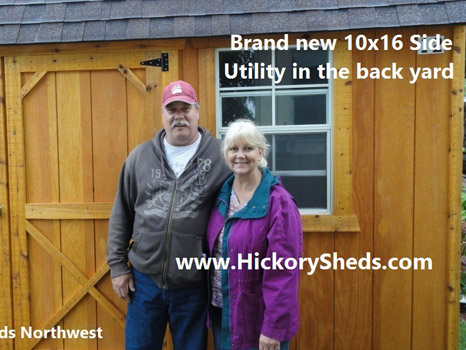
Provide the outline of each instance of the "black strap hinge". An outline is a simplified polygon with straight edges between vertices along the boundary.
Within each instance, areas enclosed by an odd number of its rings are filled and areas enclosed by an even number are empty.
[[[159,67],[163,68],[160,70],[164,71],[168,71],[169,69],[169,60],[168,53],[161,53],[161,58],[143,61],[140,62],[141,65],[152,66]]]

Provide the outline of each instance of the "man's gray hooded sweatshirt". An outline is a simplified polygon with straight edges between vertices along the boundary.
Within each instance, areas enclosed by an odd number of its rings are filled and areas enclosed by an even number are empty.
[[[128,259],[135,269],[148,275],[162,288],[182,288],[196,285],[203,280],[205,271],[197,270],[194,266],[189,270],[178,269],[176,258],[202,257],[209,212],[217,191],[231,172],[225,164],[220,151],[221,141],[212,137],[209,131],[199,128],[202,138],[198,149],[186,166],[185,170],[177,179],[166,158],[163,145],[164,129],[158,132],[153,139],[136,147],[130,154],[123,165],[120,175],[116,196],[110,218],[107,251],[107,261],[111,269],[111,278],[131,272],[131,268],[127,265]],[[128,250],[131,238],[135,240]]]

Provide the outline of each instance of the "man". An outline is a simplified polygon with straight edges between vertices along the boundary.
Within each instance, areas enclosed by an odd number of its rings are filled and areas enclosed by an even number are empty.
[[[200,350],[206,347],[206,331],[207,295],[205,281],[205,272],[194,268],[187,270],[178,269],[175,258],[192,257],[202,258],[208,216],[214,196],[230,172],[221,156],[220,145],[221,141],[212,137],[209,131],[198,127],[199,107],[193,86],[183,81],[174,81],[165,88],[162,95],[162,113],[164,129],[157,132],[153,139],[136,147],[127,158],[121,170],[117,192],[110,218],[107,251],[107,260],[111,270],[113,288],[119,296],[129,302],[125,329],[126,349],[161,349],[168,321],[176,350]]]

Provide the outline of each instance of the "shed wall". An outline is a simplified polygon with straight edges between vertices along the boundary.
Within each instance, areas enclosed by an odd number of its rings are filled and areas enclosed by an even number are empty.
[[[357,61],[366,66],[386,67],[396,62],[408,77],[408,67],[446,67],[458,54],[464,63],[464,34],[462,26],[393,30],[369,30],[361,32],[371,38],[402,33],[405,39],[415,33],[441,34],[448,38],[457,37],[454,51],[436,55],[420,55],[410,50],[336,52],[335,60],[353,67],[352,81],[337,81],[334,97],[337,117],[346,114],[350,145],[341,147],[351,152],[343,158],[335,157],[335,169],[349,160],[349,176],[335,178],[336,195],[351,194],[350,213],[357,217],[359,232],[346,232],[331,225],[325,229],[313,230],[314,217],[302,218],[309,224],[304,235],[304,256],[314,258],[321,254],[337,252],[339,257],[382,257],[382,263],[393,257],[430,257],[434,263],[431,271],[320,270],[310,277],[303,270],[300,288],[301,328],[290,349],[456,349],[458,345],[450,325],[458,321],[458,315],[451,311],[457,304],[457,285],[451,283],[450,270],[457,274],[460,267],[453,264],[459,241],[454,242],[460,230],[451,219],[459,215],[454,203],[456,168],[460,161],[454,140],[462,124],[458,119],[463,107],[455,98],[463,81],[464,65],[455,65],[456,80],[422,80],[413,85],[407,80],[357,80],[354,73]],[[148,42],[145,49],[131,43],[113,44],[107,58],[91,64],[85,56],[99,52],[100,48],[90,45],[60,46],[61,53],[50,56],[52,44],[29,56],[5,49],[6,106],[2,106],[0,132],[7,134],[7,144],[0,143],[0,199],[7,200],[5,183],[9,183],[9,198],[0,217],[3,261],[0,278],[3,283],[1,301],[5,306],[0,309],[2,325],[43,325],[79,291],[83,283],[31,236],[26,221],[34,225],[90,280],[105,265],[106,215],[87,218],[55,215],[51,210],[42,218],[30,214],[36,203],[96,203],[106,210],[113,197],[120,165],[127,153],[161,126],[159,113],[161,90],[167,82],[179,78],[191,82],[198,92],[201,109],[201,125],[215,133],[215,48],[228,46],[228,39],[208,38],[182,42]],[[56,323],[67,328],[104,327],[104,340],[75,342],[43,340],[36,345],[15,338],[16,348],[56,348],[76,346],[80,348],[122,348],[122,323],[118,321],[118,312],[109,312],[98,296],[89,292]],[[171,69],[169,73],[127,65],[144,85],[157,85],[145,96],[129,77],[118,71],[118,63],[129,59],[124,51],[147,57],[170,49]],[[123,314],[126,306],[114,297],[108,274],[94,288]],[[19,94],[36,72],[48,71],[22,100]],[[10,348],[13,342],[0,340],[1,348]],[[349,33],[327,34],[321,35],[341,38]],[[77,63],[69,59],[75,54],[82,60]],[[348,188],[341,188],[345,178],[350,180]],[[335,143],[345,136],[336,131]],[[16,139],[19,131],[25,139]],[[15,62],[23,62],[20,70]],[[173,349],[169,341],[165,348]],[[57,57],[58,64],[49,60]]]

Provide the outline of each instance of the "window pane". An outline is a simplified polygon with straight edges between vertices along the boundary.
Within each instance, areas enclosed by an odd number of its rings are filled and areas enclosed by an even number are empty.
[[[321,63],[325,65],[328,61],[328,52],[323,50],[313,51],[298,51],[295,49],[291,49],[286,51],[275,51],[276,55],[276,61],[275,66],[280,68],[282,67],[286,67],[284,78],[278,85],[292,85],[315,84],[326,84],[328,79],[319,79],[317,68]],[[299,72],[299,68],[308,68],[310,75],[308,78],[305,73],[301,78],[297,73]],[[293,68],[296,70],[295,79],[293,77]],[[296,69],[293,64],[293,63],[296,63]]]
[[[314,94],[310,94],[306,95],[278,95],[276,98],[276,112],[277,118],[276,125],[291,125],[314,124],[326,124],[327,116],[327,110],[326,112],[327,104],[326,95],[322,94],[318,95]]]
[[[265,86],[271,86],[271,79],[245,79],[241,77],[239,67],[242,66],[249,67],[250,62],[252,67],[256,63],[265,67],[271,63],[271,51],[249,51],[219,51],[219,62],[220,86],[221,88],[230,87],[242,87]],[[225,63],[229,64],[228,76],[234,75],[236,66],[236,77],[230,79],[225,76]],[[253,70],[257,72],[257,69]]]
[[[267,167],[270,169],[274,169],[275,167],[274,161],[274,157],[272,156],[273,152],[273,141],[274,135],[269,134],[265,134],[266,139],[269,146],[269,152],[266,159],[267,161]]]
[[[310,170],[326,170],[327,147],[326,136],[325,132],[316,134],[305,134],[283,135],[275,135],[272,137],[271,150],[268,160],[273,158],[274,154],[275,163],[269,162],[270,168],[277,171]]]
[[[296,201],[299,208],[302,209],[327,209],[327,176],[306,176],[302,177],[294,176],[281,176],[282,182],[287,191],[293,196]]]
[[[240,118],[252,119],[258,125],[271,125],[272,119],[271,100],[271,96],[250,96],[246,97],[222,97],[222,126],[226,127],[233,121]]]

